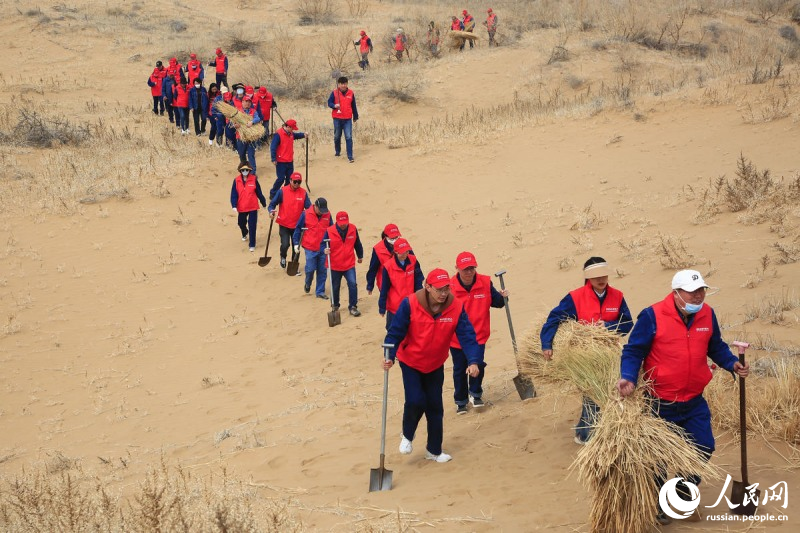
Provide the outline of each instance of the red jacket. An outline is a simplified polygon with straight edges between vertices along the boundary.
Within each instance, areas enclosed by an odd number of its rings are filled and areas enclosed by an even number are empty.
[[[648,355],[644,361],[643,368],[645,378],[652,380],[654,393],[658,398],[671,402],[685,402],[701,394],[712,377],[707,361],[708,348],[713,329],[712,311],[708,305],[704,305],[694,316],[691,326],[687,328],[675,306],[673,294],[671,292],[665,299],[652,306],[655,318],[656,332]]]
[[[384,239],[382,239],[375,245],[374,245],[373,249],[378,259],[380,265],[384,265],[389,259],[393,257],[393,253],[388,250],[385,243]],[[381,288],[382,280],[382,271],[380,268],[376,278],[376,283],[379,293]]]
[[[590,324],[603,320],[605,322],[611,322],[619,319],[623,296],[622,292],[609,286],[606,287],[606,294],[601,308],[599,299],[593,289],[588,279],[584,286],[574,290],[569,293],[573,300],[576,309],[578,321]]]
[[[469,292],[461,285],[457,274],[452,277],[450,285],[452,294],[462,303],[475,330],[478,344],[485,345],[490,335],[491,280],[489,276],[477,274],[473,285]],[[454,334],[450,346],[456,348],[462,348]]]
[[[395,36],[395,41],[394,50],[397,51],[404,51],[405,49],[405,37],[403,34],[399,34]]]
[[[278,224],[289,229],[294,230],[301,215],[304,209],[307,193],[302,187],[298,187],[296,190],[292,190],[291,185],[287,185],[281,188],[282,194],[282,199],[276,219]]]
[[[307,229],[303,234],[303,238],[301,243],[302,247],[310,251],[319,251],[324,236],[328,227],[330,226],[331,216],[330,212],[318,217],[313,206],[305,210],[305,226]]]
[[[247,177],[245,182],[243,182],[241,173],[234,180],[238,194],[237,209],[238,212],[243,213],[258,210],[258,205],[259,201],[256,193],[257,189],[256,185],[257,177],[256,175],[251,173]]]
[[[409,254],[405,269],[398,266],[393,254],[392,257],[383,264],[387,271],[389,276],[390,284],[387,295],[386,306],[386,310],[393,313],[396,312],[403,298],[414,293],[415,267],[417,261],[415,256]]]
[[[329,257],[331,270],[343,272],[355,267],[356,261],[356,257],[354,248],[356,240],[356,234],[357,228],[352,224],[348,224],[346,235],[344,239],[341,238],[336,225],[327,227],[327,237],[330,241],[331,252]]]
[[[187,62],[187,73],[188,81],[189,85],[192,85],[195,79],[198,78],[203,71],[202,63],[198,60],[191,60]],[[195,66],[197,68],[191,68]]]
[[[273,95],[268,91],[265,96],[258,93],[255,94],[253,100],[254,107],[258,110],[259,114],[264,122],[269,122],[272,111]]]
[[[365,35],[360,38],[359,49],[359,50],[361,54],[368,53],[370,50],[369,42],[370,38],[366,35]]]
[[[280,136],[280,141],[276,150],[276,162],[293,162],[294,133],[287,133],[283,127],[277,129],[276,134]]]
[[[344,95],[338,88],[333,91],[334,97],[334,102],[340,106],[338,109],[332,109],[332,117],[340,119],[351,119],[353,115],[352,103],[354,95],[353,91],[348,88]]]
[[[151,85],[151,96],[162,96],[162,83],[165,76],[166,78],[167,72],[163,67],[161,69],[155,68],[150,76],[149,81],[155,85]]]
[[[449,295],[444,308],[435,319],[429,309],[425,300],[425,288],[408,295],[410,310],[410,321],[406,336],[400,344],[397,350],[397,358],[405,364],[423,373],[429,373],[439,368],[445,363],[449,356],[448,348],[454,335],[463,306],[462,302]]]
[[[486,22],[488,31],[492,31],[496,30],[497,22],[497,18],[496,14],[493,13],[488,16],[487,17]]]
[[[173,101],[173,106],[181,108],[189,108],[189,92],[190,90],[188,86],[183,87],[179,84],[174,87],[173,94],[174,94]]]
[[[180,80],[180,73],[182,67],[180,63],[175,63],[174,65],[170,64],[166,69],[167,75],[172,76],[176,84],[179,84]]]
[[[225,66],[226,56],[223,54],[224,55],[220,56],[219,55],[215,57],[215,67],[216,73],[220,74],[224,74],[226,71]]]

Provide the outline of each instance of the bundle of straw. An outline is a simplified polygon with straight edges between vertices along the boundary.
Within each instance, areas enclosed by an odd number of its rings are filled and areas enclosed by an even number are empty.
[[[252,142],[257,141],[263,137],[265,130],[262,123],[252,125],[252,117],[240,111],[234,106],[221,101],[214,103],[214,108],[221,113],[233,123],[239,134],[241,139],[247,142]]]
[[[651,405],[638,388],[632,395],[625,399],[612,398],[604,406],[592,438],[581,450],[570,468],[578,471],[579,480],[590,488],[592,495],[590,513],[590,531],[597,533],[643,533],[651,531],[658,509],[658,489],[656,475],[665,475],[667,480],[677,475],[685,478],[688,474],[696,474],[702,477],[717,477],[718,469],[704,460],[696,448],[687,442],[684,432],[676,426],[651,414]]]

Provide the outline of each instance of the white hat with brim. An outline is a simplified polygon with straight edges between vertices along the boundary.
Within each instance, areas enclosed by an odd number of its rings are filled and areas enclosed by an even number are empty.
[[[681,289],[689,293],[701,288],[708,288],[708,287],[699,271],[694,270],[683,270],[676,273],[673,278],[671,286],[672,290]]]
[[[607,262],[600,262],[586,266],[583,271],[584,273],[584,279],[591,279],[598,278],[610,275],[610,270]]]

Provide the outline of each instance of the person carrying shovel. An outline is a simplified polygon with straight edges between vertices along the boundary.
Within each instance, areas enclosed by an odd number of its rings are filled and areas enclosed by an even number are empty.
[[[448,357],[448,350],[453,335],[457,337],[468,360],[466,371],[471,377],[477,377],[483,360],[473,327],[464,308],[464,304],[450,292],[451,280],[447,271],[438,268],[431,271],[427,277],[423,288],[402,299],[383,344],[396,346],[388,350],[388,358],[382,362],[385,370],[391,369],[396,357],[401,367],[405,396],[401,439],[399,450],[401,454],[410,454],[413,449],[413,442],[419,422],[424,414],[427,422],[427,442],[425,458],[440,463],[448,462],[453,458],[442,450],[444,410],[442,396],[444,377],[444,364]]]
[[[271,161],[276,170],[276,179],[269,192],[269,197],[272,198],[280,187],[287,185],[294,170],[294,141],[298,139],[309,137],[309,133],[299,132],[297,122],[293,119],[289,119],[278,128],[272,138],[270,146]]]
[[[490,308],[503,308],[508,294],[507,290],[496,291],[490,277],[476,272],[477,262],[475,256],[470,252],[464,251],[457,256],[455,268],[457,272],[451,279],[450,292],[462,302],[476,333],[478,346],[483,361],[487,342],[490,335]],[[450,351],[453,361],[454,396],[457,415],[466,414],[468,401],[476,409],[482,409],[485,405],[482,386],[486,364],[482,361],[479,365],[479,372],[477,376],[467,374],[468,358],[455,335],[451,340]]]
[[[354,46],[358,46],[358,51],[362,60],[359,62],[359,66],[365,71],[369,66],[368,56],[373,50],[373,45],[370,37],[366,34],[365,30],[360,30],[360,39],[354,42]]]
[[[386,316],[386,329],[388,330],[399,305],[403,298],[422,288],[424,279],[424,275],[416,256],[411,254],[412,250],[407,240],[399,237],[394,244],[392,257],[385,262],[381,270],[380,294],[378,304],[380,316]]]
[[[336,214],[336,224],[327,229],[326,236],[330,243],[329,254],[332,287],[333,309],[338,311],[340,304],[340,297],[341,279],[345,278],[348,288],[349,303],[348,307],[350,315],[357,317],[362,314],[357,307],[358,297],[355,264],[363,262],[363,247],[356,226],[350,223],[348,212],[341,211]]]
[[[301,186],[303,176],[298,172],[294,172],[291,176],[289,185],[282,187],[273,197],[268,207],[269,216],[274,219],[277,211],[277,221],[279,226],[280,246],[280,268],[286,268],[287,252],[290,246],[292,235],[296,229],[298,221],[303,211],[311,207],[311,203],[307,193]]]
[[[672,291],[661,301],[646,308],[639,314],[631,335],[622,351],[620,376],[616,387],[623,398],[631,394],[635,389],[640,369],[644,369],[644,376],[652,381],[653,409],[656,415],[682,428],[688,441],[708,460],[715,449],[710,410],[702,394],[712,377],[707,361],[707,356],[719,366],[743,378],[749,375],[749,364],[742,365],[721,337],[720,327],[713,309],[704,303],[708,287],[699,272],[692,270],[681,270],[674,275],[671,285]],[[693,500],[689,488],[681,482],[675,488],[684,500]],[[701,482],[699,476],[686,472],[686,481],[697,485]],[[663,526],[672,520],[661,511],[655,519]],[[665,484],[666,478],[658,479],[658,490]],[[699,512],[695,510],[695,520],[699,519]]]

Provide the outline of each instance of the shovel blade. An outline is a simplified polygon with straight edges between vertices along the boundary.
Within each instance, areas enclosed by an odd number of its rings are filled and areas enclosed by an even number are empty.
[[[533,399],[536,395],[534,385],[532,381],[529,377],[519,374],[513,378],[513,381],[521,400]]]
[[[262,267],[268,265],[272,258],[270,257],[260,257],[258,263],[259,266]]]
[[[337,325],[341,324],[341,317],[338,310],[334,311],[327,312],[328,323],[329,327],[333,327]]]
[[[744,504],[745,495],[748,491],[744,482],[737,481],[733,481],[733,485],[731,491],[731,504],[739,504],[730,511],[734,514],[739,515],[752,516],[756,514],[758,505],[752,499],[748,497],[748,503]],[[760,498],[760,490],[755,490],[755,499],[757,502]]]
[[[374,468],[370,470],[370,479],[369,492],[380,491],[387,491],[392,489],[392,471],[384,468]]]
[[[287,263],[286,272],[288,276],[296,276],[299,268],[299,261],[289,261],[291,262]]]

